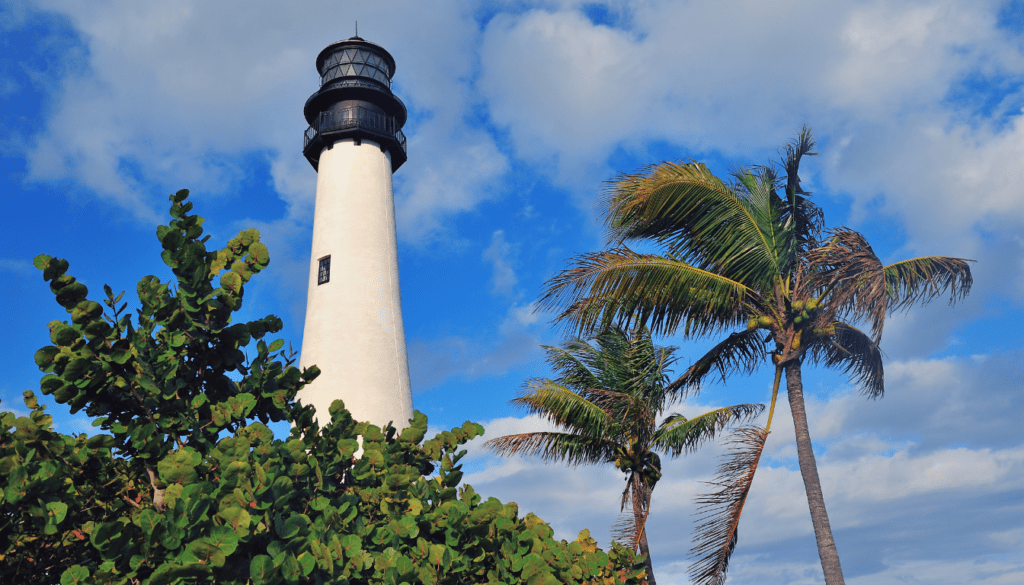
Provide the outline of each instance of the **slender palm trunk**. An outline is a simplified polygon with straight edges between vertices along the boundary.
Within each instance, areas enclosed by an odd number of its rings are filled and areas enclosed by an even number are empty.
[[[647,576],[647,585],[656,585],[656,581],[654,576],[652,560],[650,555],[645,527],[646,521],[646,517],[641,500],[644,497],[648,498],[646,503],[648,510],[650,505],[650,498],[651,494],[641,495],[636,491],[637,485],[634,489],[632,501],[633,507],[634,519],[636,523],[636,527],[640,552],[646,556],[645,564]]]
[[[786,365],[787,392],[794,422],[799,464],[804,484],[819,554],[824,574],[826,585],[845,585],[837,549],[833,537],[821,489],[810,437],[802,389],[801,366],[799,362],[793,361]]]

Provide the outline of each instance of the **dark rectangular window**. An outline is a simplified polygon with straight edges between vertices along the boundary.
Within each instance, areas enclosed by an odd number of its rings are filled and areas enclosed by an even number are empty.
[[[330,256],[327,256],[319,260],[318,277],[318,285],[321,285],[330,281]]]

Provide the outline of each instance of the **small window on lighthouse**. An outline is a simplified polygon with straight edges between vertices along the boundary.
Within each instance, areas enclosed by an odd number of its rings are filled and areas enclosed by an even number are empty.
[[[330,276],[330,255],[319,259],[318,278],[318,286],[329,282]]]

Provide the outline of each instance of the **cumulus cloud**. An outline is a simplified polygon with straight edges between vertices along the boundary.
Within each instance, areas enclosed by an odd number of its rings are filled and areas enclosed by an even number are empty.
[[[308,14],[336,13],[337,6],[330,2],[306,4],[301,11],[268,4],[209,4],[191,1],[145,6],[123,1],[90,6],[42,0],[29,8],[66,19],[78,34],[80,42],[50,56],[51,67],[37,76],[54,104],[44,129],[27,142],[28,181],[71,180],[77,188],[123,207],[148,222],[158,218],[154,208],[164,193],[186,183],[209,193],[230,193],[248,170],[243,161],[253,154],[266,157],[275,191],[290,206],[289,219],[309,221],[316,175],[301,156],[302,103],[319,86],[311,57],[328,43],[350,35],[334,18],[308,18]],[[368,2],[346,4],[340,13],[363,22],[364,35],[391,51],[397,59],[396,93],[410,105],[410,161],[396,179],[400,238],[420,244],[445,231],[445,217],[472,209],[478,202],[501,194],[492,185],[509,167],[488,133],[470,127],[466,120],[476,102],[469,80],[477,63],[471,50],[478,32],[469,7],[451,0],[426,6],[413,1],[385,7]],[[8,25],[17,26],[26,19],[10,17]],[[406,17],[393,19],[395,9]]]
[[[1022,253],[1019,238],[1001,237],[1024,229],[1024,185],[1019,163],[1024,132],[1018,110],[998,107],[987,113],[974,111],[974,105],[954,98],[971,78],[992,81],[1022,79],[1024,58],[1019,42],[997,26],[1000,2],[948,1],[937,3],[868,1],[829,7],[805,0],[778,5],[738,0],[713,4],[658,2],[628,5],[606,3],[620,17],[615,27],[593,22],[577,2],[493,17],[483,34],[481,86],[494,121],[508,131],[517,155],[533,162],[567,187],[586,190],[612,174],[606,162],[617,147],[641,151],[652,141],[666,141],[691,154],[716,150],[726,156],[770,156],[775,147],[805,121],[817,131],[826,160],[818,182],[854,200],[854,224],[864,222],[866,210],[879,208],[906,228],[905,252],[977,258],[995,256],[1016,266]],[[1005,284],[979,279],[980,291],[992,293]],[[1023,300],[1024,280],[1014,277],[1015,300]],[[1012,89],[1002,103],[1020,103],[1021,91]]]

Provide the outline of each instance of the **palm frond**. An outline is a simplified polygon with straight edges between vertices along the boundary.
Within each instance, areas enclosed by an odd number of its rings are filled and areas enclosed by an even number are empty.
[[[886,315],[896,311],[907,309],[915,303],[925,304],[948,292],[950,305],[962,299],[968,294],[973,283],[969,260],[945,257],[922,257],[883,266],[863,236],[855,231],[842,228],[834,231],[825,244],[809,253],[809,267],[817,273],[817,283],[820,289],[830,291],[831,296],[827,304],[830,318],[855,321],[866,319],[871,322],[873,338],[880,339]]]
[[[743,192],[736,192],[711,173],[705,165],[694,162],[663,163],[649,166],[636,174],[624,174],[608,184],[604,201],[605,217],[610,242],[622,243],[629,240],[648,239],[664,244],[670,254],[701,268],[753,286],[772,276],[776,263],[757,224],[750,215],[750,209]]]
[[[651,445],[673,456],[677,456],[685,452],[693,452],[705,441],[713,440],[715,436],[730,425],[748,422],[762,413],[765,408],[763,404],[741,404],[713,410],[690,419],[678,414],[674,414],[666,418],[655,433]]]
[[[779,181],[773,169],[769,167],[755,167],[754,170],[741,170],[736,172],[737,188],[745,193],[744,201],[752,222],[757,226],[764,247],[769,253],[774,269],[770,277],[756,283],[758,288],[767,288],[772,286],[772,279],[787,273],[800,243],[796,237],[795,223],[785,221],[788,209],[787,205],[776,193]]]
[[[631,545],[639,540],[636,518],[631,512],[625,512],[620,514],[610,530],[611,541],[612,540],[624,546]],[[632,550],[636,550],[635,544]]]
[[[855,322],[863,319],[870,321],[873,335],[876,339],[880,337],[889,305],[889,299],[883,265],[862,234],[845,228],[834,229],[824,244],[808,252],[808,268],[814,280],[812,285],[828,297],[822,313],[822,319]]]
[[[610,417],[598,406],[572,390],[549,379],[530,379],[516,397],[509,402],[513,405],[525,409],[532,414],[536,414],[560,426],[596,435],[600,434],[600,429],[610,423]]]
[[[728,374],[734,373],[747,374],[752,373],[764,360],[767,354],[763,338],[764,332],[756,329],[732,333],[724,340],[716,345],[692,365],[680,376],[665,388],[669,392],[685,395],[697,392],[708,375],[713,372],[717,372],[724,382]]]
[[[559,347],[541,346],[547,355],[545,359],[554,371],[558,373],[557,382],[576,391],[584,388],[596,386],[600,384],[599,374],[602,366],[602,360],[598,350],[582,339],[573,339],[564,343]]]
[[[847,323],[837,322],[832,325],[835,329],[835,335],[830,337],[821,337],[813,340],[807,351],[812,359],[828,367],[836,367],[843,370],[853,382],[861,387],[862,392],[873,399],[880,398],[884,395],[884,383],[883,354],[877,344],[865,333]]]
[[[533,456],[538,455],[549,461],[561,461],[570,466],[605,463],[614,459],[615,443],[601,438],[561,432],[533,432],[502,436],[485,442],[483,446],[501,456],[516,455]]]
[[[562,311],[555,318],[573,332],[589,332],[599,330],[613,324],[626,329],[648,324],[655,334],[670,334],[683,325],[688,333],[701,335],[726,327],[737,326],[741,320],[743,303],[753,291],[741,283],[695,267],[675,258],[633,252],[626,247],[613,250],[581,255],[574,260],[574,266],[549,279],[539,303],[542,308]]]
[[[810,129],[804,124],[796,139],[786,145],[783,163],[786,173],[786,211],[782,218],[783,224],[793,228],[798,249],[793,258],[814,243],[824,226],[824,215],[821,209],[809,199],[810,193],[802,189],[799,174],[799,166],[803,156],[814,156],[818,154],[813,151],[815,143]]]
[[[610,420],[618,422],[629,427],[634,438],[640,438],[653,432],[654,422],[654,417],[660,413],[661,403],[653,409],[643,393],[627,392],[612,389],[592,388],[587,390],[588,398],[606,414]]]
[[[884,267],[887,294],[890,300],[889,312],[904,310],[916,303],[926,304],[948,291],[950,306],[966,297],[974,283],[968,259],[930,256],[911,259],[891,264]]]
[[[690,577],[696,585],[721,585],[725,583],[729,562],[738,540],[738,525],[768,435],[762,428],[748,427],[737,431],[731,443],[735,446],[727,456],[726,461],[719,467],[716,479],[710,483],[718,491],[698,497],[698,525],[695,537],[696,543],[690,553],[698,558],[689,570]]]

